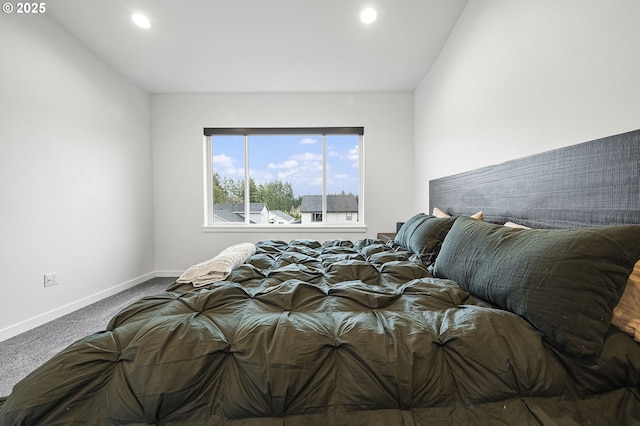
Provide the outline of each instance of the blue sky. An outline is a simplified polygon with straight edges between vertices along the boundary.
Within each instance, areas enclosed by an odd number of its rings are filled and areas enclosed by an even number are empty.
[[[249,174],[258,184],[278,179],[292,184],[296,196],[311,194],[322,194],[322,135],[295,135],[275,136],[249,136]],[[326,135],[327,167],[327,193],[338,193],[343,190],[358,195],[358,135]],[[215,174],[237,180],[244,176],[244,136],[213,136],[213,165]]]

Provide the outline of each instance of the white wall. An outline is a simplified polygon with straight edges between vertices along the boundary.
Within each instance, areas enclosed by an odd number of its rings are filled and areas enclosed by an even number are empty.
[[[415,180],[420,182],[535,153],[591,140],[640,128],[640,2],[636,0],[603,1],[599,0],[470,0],[436,63],[415,92]],[[428,185],[415,186],[415,209],[428,208]]]
[[[0,341],[145,279],[154,271],[152,176],[150,131],[150,99],[147,93],[131,85],[105,65],[46,16],[0,14],[0,235]],[[60,285],[44,288],[43,273],[58,272]]]
[[[152,132],[154,165],[156,264],[158,270],[167,275],[213,256],[228,245],[244,241],[254,242],[266,238],[279,238],[287,241],[294,238],[314,238],[322,241],[333,238],[356,239],[373,236],[378,232],[395,231],[395,221],[405,220],[412,214],[410,197],[412,192],[413,95],[408,93],[295,94],[223,94],[201,95],[152,95]],[[204,127],[301,127],[305,126],[365,126],[365,185],[366,233],[323,234],[294,232],[286,233],[275,231],[269,233],[203,232],[203,162],[202,135]]]

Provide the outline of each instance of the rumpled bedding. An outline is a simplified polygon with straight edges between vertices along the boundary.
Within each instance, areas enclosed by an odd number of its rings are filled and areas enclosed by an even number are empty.
[[[0,409],[0,425],[45,424],[121,425],[125,424],[228,425],[620,425],[640,424],[640,348],[630,337],[611,326],[597,361],[578,360],[552,345],[524,318],[472,296],[450,279],[434,278],[423,261],[398,243],[367,239],[356,241],[263,241],[256,244],[256,253],[232,271],[226,279],[200,288],[178,282],[165,293],[139,300],[116,315],[105,330],[78,341],[16,385]]]

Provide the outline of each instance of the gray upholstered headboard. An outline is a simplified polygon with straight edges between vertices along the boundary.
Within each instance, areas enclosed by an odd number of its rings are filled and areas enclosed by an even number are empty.
[[[640,224],[640,130],[629,132],[558,149],[430,181],[429,191],[431,212],[435,206],[451,214],[470,215],[482,210],[486,221],[497,223],[513,221],[532,227],[543,228],[569,228],[615,224]]]

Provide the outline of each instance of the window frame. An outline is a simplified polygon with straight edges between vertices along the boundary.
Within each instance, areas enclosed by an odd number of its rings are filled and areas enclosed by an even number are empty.
[[[288,127],[232,128],[208,127],[203,129],[203,157],[204,179],[204,220],[203,231],[208,232],[294,232],[298,231],[313,232],[329,232],[333,231],[348,232],[366,232],[364,203],[364,127]],[[323,135],[323,187],[322,191],[323,201],[323,221],[304,224],[252,224],[247,221],[229,223],[213,222],[213,157],[211,137],[216,136],[231,136],[229,135],[243,136],[245,145],[245,156],[244,160],[245,178],[247,180],[249,171],[248,162],[248,138],[252,135]],[[324,150],[324,137],[334,135],[359,135],[358,148],[358,221],[344,224],[326,222],[326,176],[327,156]],[[249,209],[249,186],[245,184],[245,210]]]

